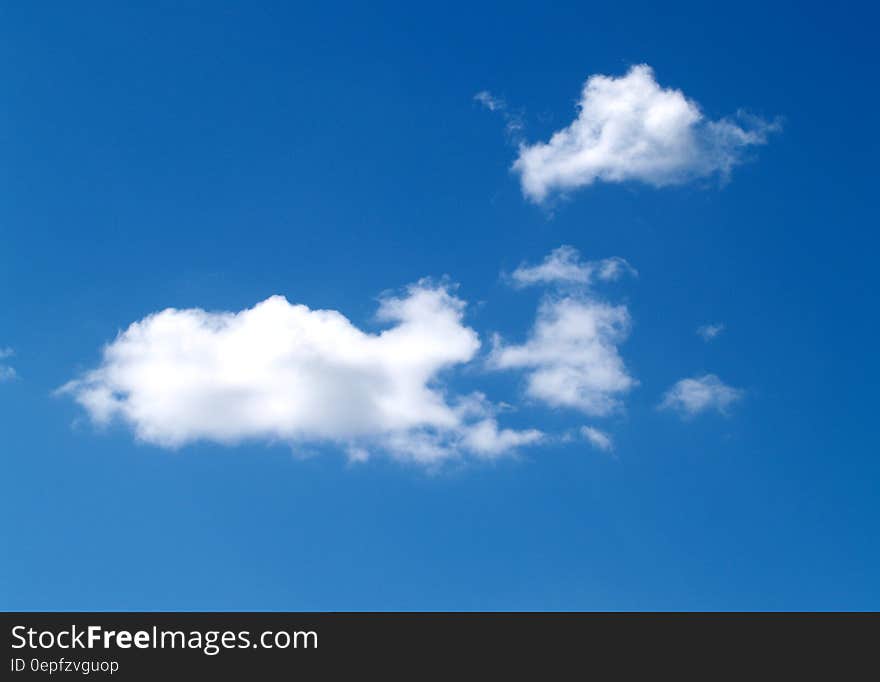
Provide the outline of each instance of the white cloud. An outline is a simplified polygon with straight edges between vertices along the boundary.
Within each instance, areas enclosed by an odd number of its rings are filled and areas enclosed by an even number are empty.
[[[583,426],[581,429],[582,436],[596,448],[606,452],[613,450],[613,442],[608,434],[596,428],[588,426]]]
[[[519,431],[498,428],[492,405],[480,394],[448,399],[438,376],[444,371],[472,360],[481,345],[476,332],[462,323],[465,304],[445,287],[424,281],[410,287],[404,296],[382,300],[378,318],[391,326],[377,334],[364,332],[335,310],[313,310],[276,295],[240,313],[166,309],[134,323],[105,348],[100,366],[59,389],[73,397],[99,426],[118,419],[130,426],[140,440],[172,448],[199,441],[234,443],[246,440],[281,441],[296,444],[331,442],[346,448],[352,461],[361,461],[374,451],[385,451],[399,458],[431,464],[466,452],[479,457],[495,457],[542,438],[537,430]]]
[[[597,279],[603,281],[613,281],[625,274],[637,274],[634,268],[624,259],[616,257],[595,261],[582,261],[578,250],[564,244],[550,253],[539,265],[533,266],[521,265],[510,276],[515,286],[528,286],[538,284],[568,284],[589,286]]]
[[[725,327],[724,323],[715,323],[703,325],[697,328],[696,332],[704,341],[708,342],[714,339],[724,331]]]
[[[614,306],[595,300],[569,296],[558,299],[546,299],[539,308],[535,324],[527,341],[521,345],[506,345],[497,338],[489,360],[491,367],[498,369],[526,369],[526,391],[528,395],[552,406],[573,408],[594,416],[607,415],[620,407],[620,397],[637,383],[628,373],[616,347],[629,335],[630,319],[626,306]]]
[[[661,87],[655,79],[653,71],[648,65],[637,65],[621,78],[594,74],[585,83],[578,106],[578,116],[569,126],[554,133],[547,143],[521,144],[513,169],[520,174],[523,191],[532,201],[541,202],[552,192],[570,190],[589,185],[598,180],[608,182],[639,181],[656,186],[675,184],[715,174],[727,176],[734,165],[740,162],[746,147],[764,144],[768,133],[779,126],[754,117],[739,116],[737,121],[727,118],[714,121],[706,119],[696,102],[687,98],[680,90]]]
[[[670,409],[678,412],[684,416],[692,416],[710,410],[714,410],[722,414],[726,412],[728,407],[742,399],[744,392],[739,389],[733,388],[725,384],[714,374],[708,374],[701,377],[682,379],[675,384],[666,392],[660,405],[661,409]]]
[[[18,375],[14,367],[4,362],[0,364],[0,383],[16,379]],[[13,357],[15,354],[13,349],[9,348],[0,348],[0,360],[4,360]]]
[[[544,437],[540,431],[533,429],[519,431],[508,429],[499,429],[496,419],[485,419],[469,427],[462,438],[464,447],[473,452],[486,457],[496,457],[520,446],[536,443]]]

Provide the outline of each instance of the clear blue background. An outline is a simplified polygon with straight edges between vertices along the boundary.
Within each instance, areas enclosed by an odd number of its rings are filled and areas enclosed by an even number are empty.
[[[0,14],[0,346],[13,346],[20,380],[0,385],[0,608],[14,609],[880,609],[880,462],[877,443],[877,131],[876,14],[842,3],[662,3],[467,3],[294,6],[290,3],[174,3],[3,3]],[[362,326],[371,326],[377,293],[430,275],[450,274],[471,306],[469,324],[521,338],[540,294],[508,291],[497,275],[566,242],[592,258],[625,256],[641,273],[615,293],[630,304],[636,327],[622,352],[641,385],[629,398],[626,413],[605,423],[617,442],[617,460],[577,443],[528,450],[522,458],[433,474],[385,460],[350,467],[339,452],[298,459],[284,446],[195,446],[174,453],[136,443],[122,427],[96,433],[73,403],[50,392],[99,360],[100,347],[129,323],[165,306],[237,310],[277,292],[312,306],[338,309]],[[635,185],[597,185],[578,193],[552,215],[525,202],[509,167],[516,153],[505,141],[502,122],[471,99],[487,88],[524,112],[529,140],[542,139],[571,120],[581,83],[592,73],[620,74],[640,61],[652,64],[662,85],[681,88],[715,118],[742,108],[785,119],[784,129],[723,187],[712,182],[661,190]],[[654,409],[663,390],[677,379],[709,370],[748,393],[732,414],[684,422]],[[576,415],[535,408],[515,418],[549,429],[580,423]],[[725,322],[724,335],[706,345],[694,333],[697,324]],[[495,399],[518,388],[515,376],[486,379]]]

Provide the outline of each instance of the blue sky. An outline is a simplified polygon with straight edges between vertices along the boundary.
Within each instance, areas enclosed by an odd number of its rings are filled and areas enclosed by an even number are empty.
[[[293,9],[285,4],[91,3],[87,8],[58,3],[0,8],[0,300],[1,607],[8,609],[880,609],[880,461],[871,417],[876,407],[875,126],[877,99],[870,30],[878,17],[801,3],[728,6],[462,4],[423,9],[381,3]],[[654,70],[635,90],[639,97],[670,96],[680,115],[699,104],[700,121],[661,127],[667,145],[649,152],[650,172],[613,150],[573,173],[565,150],[530,168],[548,196],[531,194],[515,161],[573,123],[586,79],[599,73],[619,87],[639,63]],[[310,330],[325,318],[292,306],[337,311],[335,331],[279,371],[233,395],[175,380],[203,359],[210,375],[266,367],[292,348],[284,329]],[[586,355],[573,367],[568,345],[534,343],[537,310],[554,311],[566,300],[589,321],[613,309],[622,325],[614,334],[574,338]],[[233,343],[217,332],[220,311],[242,312],[275,294],[289,301]],[[182,365],[168,364],[158,336],[116,337],[131,325],[167,308],[179,309],[162,341],[184,349]],[[534,287],[516,282],[564,245],[579,282],[555,276]],[[307,407],[242,418],[246,410],[287,397],[303,368],[319,368],[306,384]],[[94,387],[116,391],[106,424],[86,403]],[[756,144],[719,144],[719,120],[762,139]],[[439,318],[405,306],[417,291],[434,293]],[[576,399],[534,378],[542,370],[576,384]],[[682,403],[682,380],[707,378],[705,397]],[[601,264],[622,258],[633,268],[603,279]],[[400,327],[416,332],[398,346],[380,332]],[[61,395],[56,390],[103,367],[104,374]],[[598,430],[613,443],[607,450],[584,436],[582,426]],[[720,149],[735,157],[728,178],[718,172]],[[414,455],[428,438],[438,455],[429,462]],[[110,342],[126,359],[121,367],[101,354]],[[390,404],[365,426],[362,406]],[[710,323],[724,328],[708,342],[696,330]],[[344,372],[325,349],[347,348]],[[628,128],[621,144],[646,141]],[[376,319],[382,305],[398,318]]]

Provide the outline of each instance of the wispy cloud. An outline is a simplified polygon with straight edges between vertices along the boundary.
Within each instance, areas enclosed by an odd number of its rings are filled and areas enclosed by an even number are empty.
[[[613,442],[610,436],[606,433],[594,427],[588,426],[583,426],[580,431],[582,436],[595,448],[606,452],[613,451]]]
[[[632,67],[625,76],[592,75],[585,83],[578,106],[578,115],[570,125],[554,133],[548,141],[520,145],[519,155],[512,168],[520,175],[523,192],[532,201],[541,203],[553,192],[565,192],[589,185],[597,181],[611,182],[638,181],[659,187],[717,174],[726,178],[734,166],[741,162],[746,148],[766,143],[768,133],[779,128],[779,124],[744,114],[713,121],[706,118],[697,104],[679,90],[660,87],[650,66],[642,64]]]
[[[696,332],[704,341],[708,342],[713,340],[721,334],[725,329],[725,325],[722,323],[712,323],[703,325],[697,328]]]
[[[494,95],[487,90],[482,90],[474,95],[474,100],[484,107],[484,108],[501,116],[505,123],[505,131],[512,143],[519,144],[522,140],[522,132],[524,128],[524,124],[521,114],[511,110],[506,101],[502,98]]]
[[[474,95],[474,100],[478,102],[490,111],[498,111],[506,109],[506,102],[502,99],[495,96],[487,90],[483,90]]]
[[[15,368],[6,362],[0,362],[0,383],[14,380],[18,376]],[[6,347],[8,348],[0,348],[0,361],[4,361],[14,356],[15,354],[14,349]]]

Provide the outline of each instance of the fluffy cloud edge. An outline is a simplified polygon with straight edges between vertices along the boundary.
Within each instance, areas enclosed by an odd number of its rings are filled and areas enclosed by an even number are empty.
[[[620,304],[616,306],[598,300],[567,296],[560,298],[546,298],[539,307],[534,324],[526,340],[520,344],[508,344],[496,335],[489,358],[489,368],[499,370],[519,369],[525,371],[526,395],[552,407],[574,409],[588,415],[599,417],[611,415],[622,407],[621,398],[638,383],[629,373],[617,347],[629,336],[631,321],[628,309]]]

